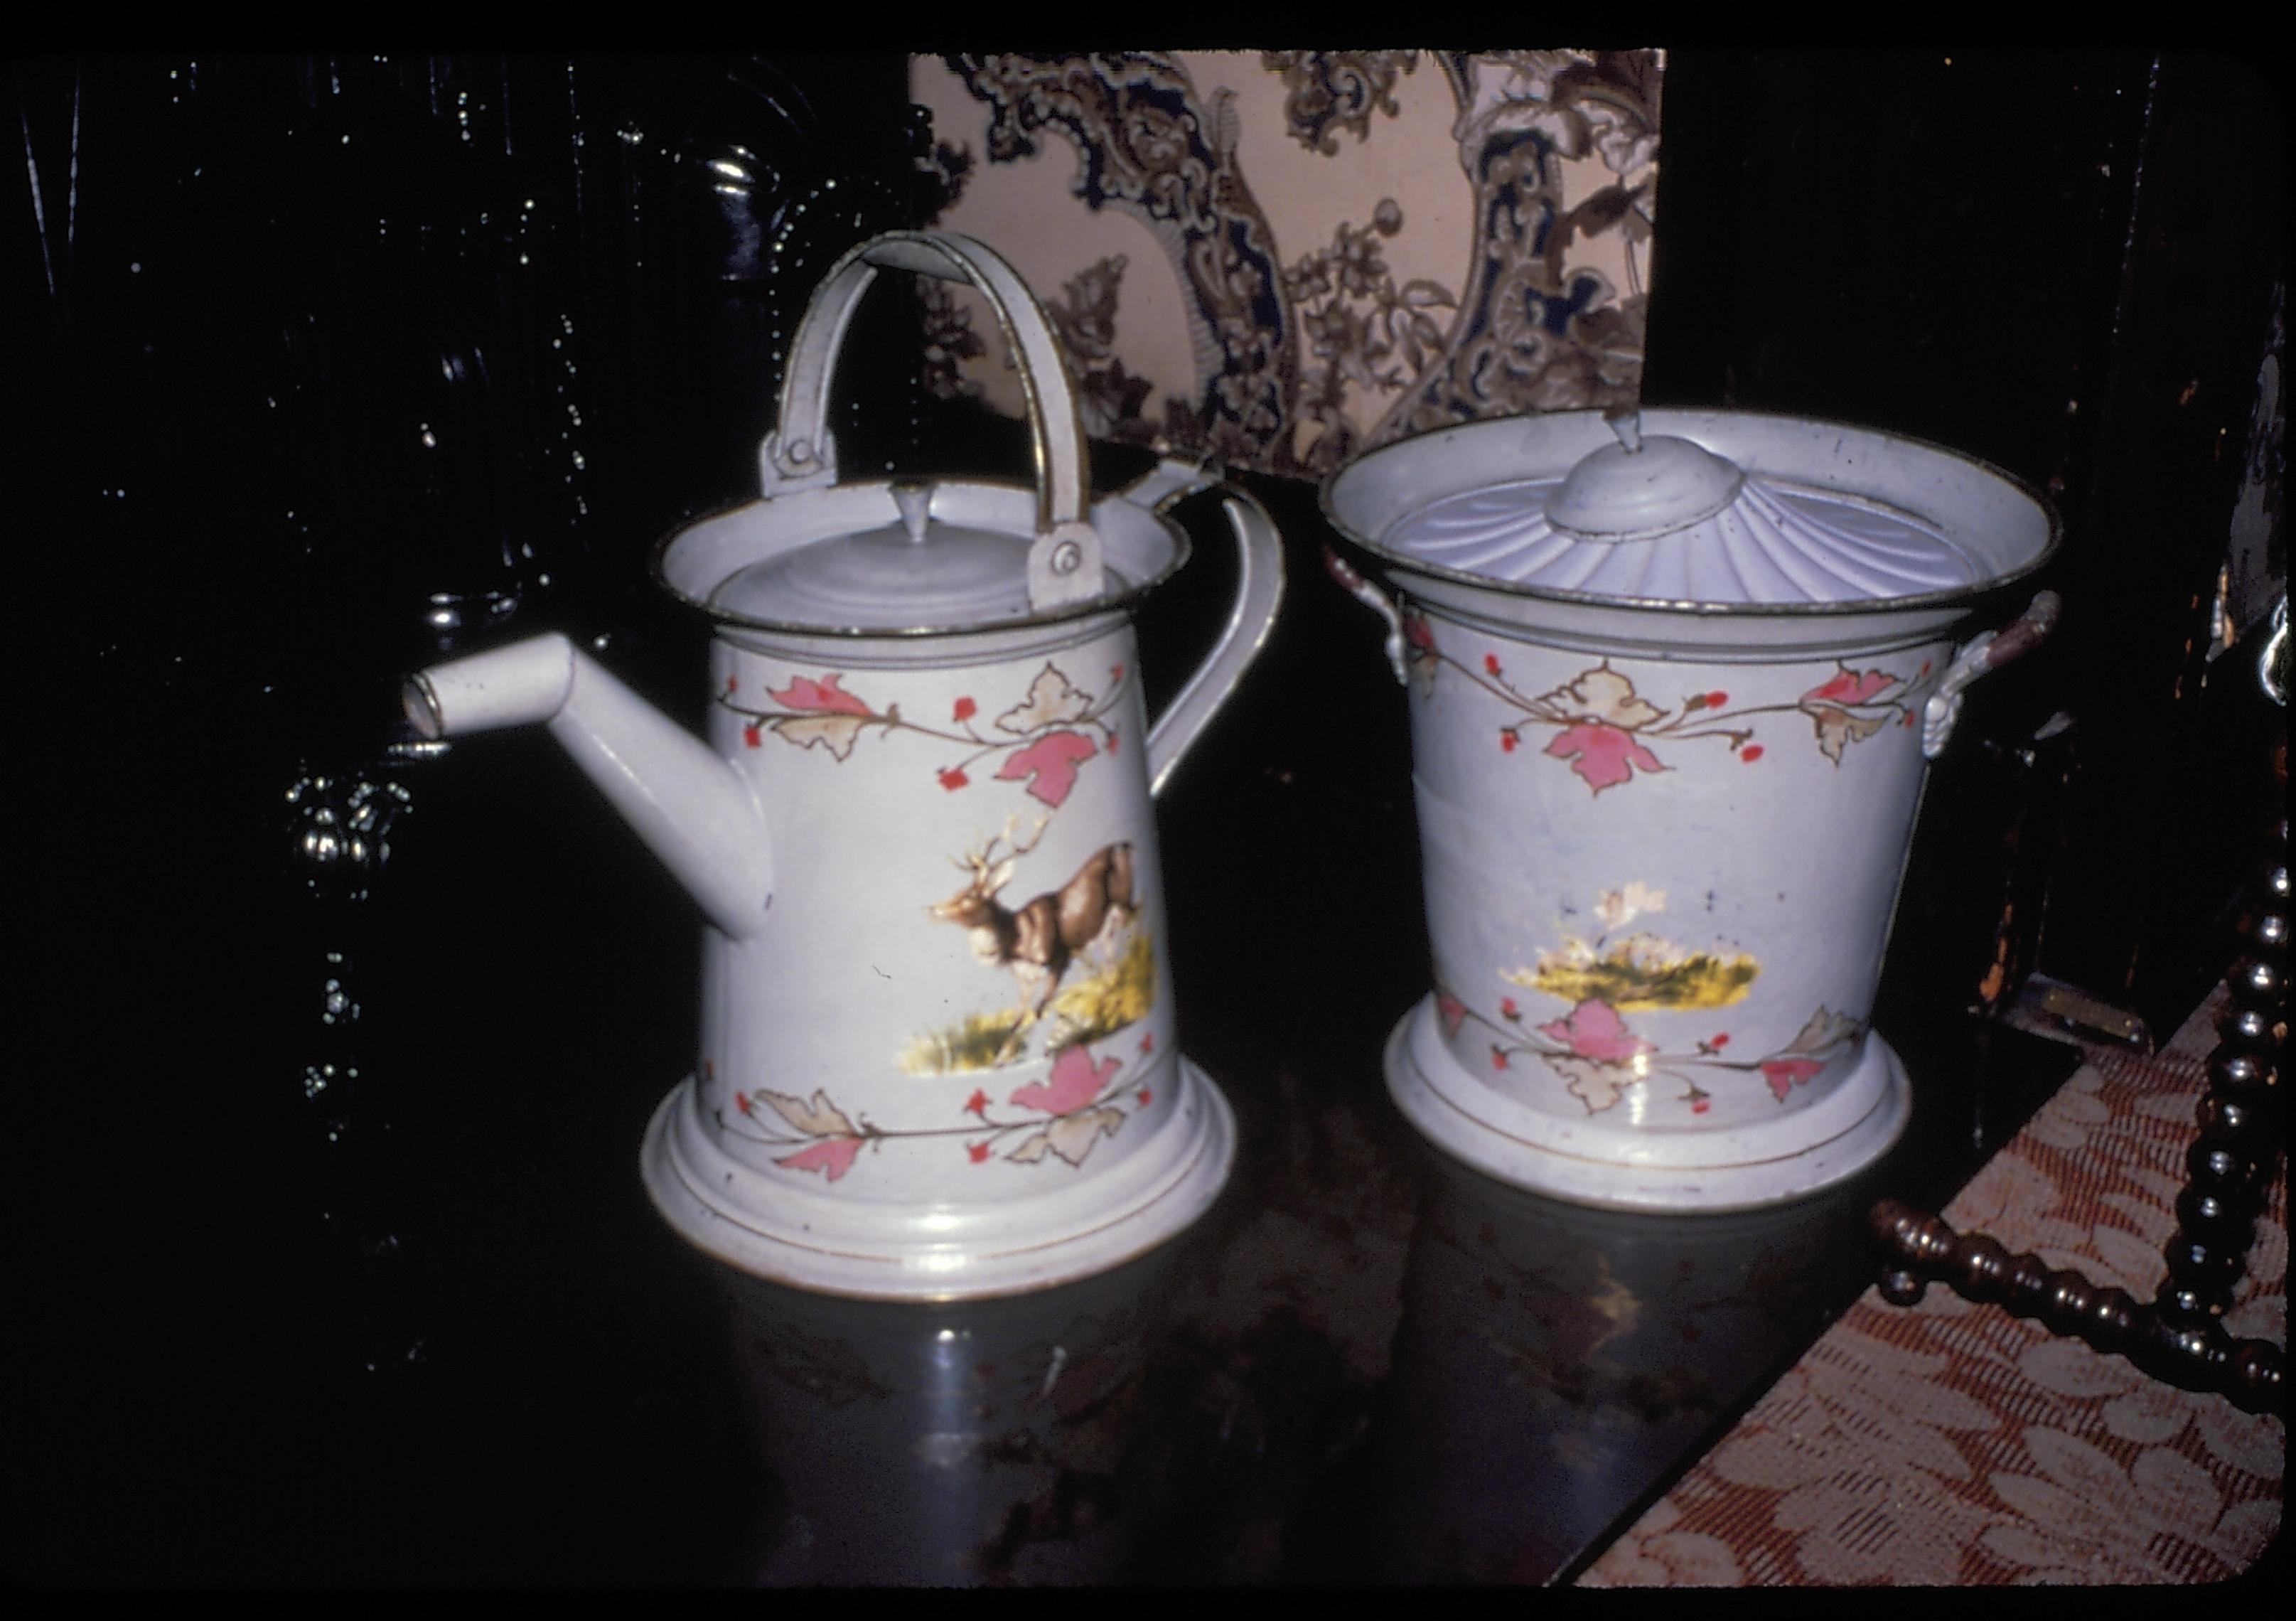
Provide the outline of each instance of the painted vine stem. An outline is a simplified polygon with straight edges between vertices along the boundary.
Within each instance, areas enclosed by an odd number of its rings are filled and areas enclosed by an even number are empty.
[[[772,1147],[796,1149],[774,1163],[798,1172],[819,1172],[832,1184],[850,1171],[861,1149],[899,1140],[964,1139],[970,1162],[982,1164],[1016,1134],[1029,1133],[1001,1157],[1015,1163],[1038,1164],[1050,1156],[1073,1167],[1081,1165],[1102,1137],[1112,1137],[1130,1115],[1116,1100],[1128,1090],[1137,1108],[1153,1101],[1153,1089],[1120,1077],[1125,1060],[1118,1057],[1094,1058],[1082,1042],[1062,1048],[1044,1081],[1018,1087],[1005,1106],[1030,1111],[1035,1117],[1011,1119],[991,1115],[992,1102],[984,1090],[976,1087],[961,1109],[975,1123],[941,1127],[889,1129],[873,1123],[865,1114],[850,1116],[819,1089],[808,1099],[765,1090],[734,1095],[739,1120],[717,1111],[718,1124],[731,1136]],[[1143,1057],[1153,1051],[1154,1037],[1144,1033],[1137,1047]]]
[[[1752,1060],[1722,1057],[1731,1039],[1726,1032],[1700,1041],[1692,1054],[1668,1055],[1633,1033],[1615,1008],[1598,998],[1579,1001],[1562,1017],[1543,1024],[1530,1024],[1513,998],[1502,999],[1497,1020],[1474,1008],[1438,982],[1438,1012],[1448,1034],[1471,1021],[1497,1037],[1488,1044],[1493,1069],[1506,1072],[1516,1057],[1535,1057],[1564,1079],[1567,1090],[1593,1115],[1612,1107],[1628,1087],[1662,1074],[1684,1082],[1683,1100],[1694,1115],[1709,1112],[1711,1095],[1690,1071],[1761,1074],[1776,1102],[1784,1104],[1795,1086],[1805,1085],[1864,1033],[1864,1022],[1819,1007],[1787,1046]]]
[[[1125,664],[1111,665],[1108,688],[1099,696],[1075,685],[1058,666],[1048,661],[1021,701],[995,717],[988,732],[975,722],[982,709],[971,695],[955,698],[947,725],[930,724],[906,716],[897,704],[880,708],[844,687],[842,672],[792,677],[787,687],[765,695],[777,708],[760,707],[740,701],[738,677],[731,676],[714,701],[748,720],[742,733],[745,746],[760,747],[768,732],[793,746],[824,749],[839,762],[849,758],[861,733],[875,728],[882,736],[902,731],[939,740],[965,752],[935,769],[940,786],[952,793],[971,786],[972,769],[990,756],[1004,754],[996,779],[1025,782],[1029,794],[1054,808],[1063,803],[1082,765],[1101,754],[1115,755],[1119,749],[1119,730],[1107,717],[1119,704],[1128,673]]]
[[[1726,690],[1686,693],[1672,709],[1653,703],[1606,658],[1565,683],[1533,695],[1509,682],[1498,653],[1487,651],[1477,669],[1440,650],[1424,614],[1405,613],[1406,660],[1428,691],[1439,668],[1446,668],[1524,717],[1498,728],[1501,751],[1514,753],[1532,726],[1555,728],[1542,754],[1564,761],[1596,794],[1644,775],[1670,770],[1651,745],[1720,738],[1742,763],[1753,764],[1765,755],[1751,722],[1765,715],[1799,714],[1811,722],[1819,750],[1839,768],[1848,747],[1877,735],[1892,724],[1909,728],[1917,724],[1934,663],[1925,660],[1911,679],[1882,668],[1858,670],[1840,662],[1833,675],[1790,703],[1731,706]]]

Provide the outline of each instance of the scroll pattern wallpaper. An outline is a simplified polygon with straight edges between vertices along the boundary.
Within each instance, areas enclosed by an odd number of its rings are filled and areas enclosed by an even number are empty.
[[[1267,51],[922,56],[912,61],[912,98],[931,112],[939,226],[975,235],[1007,256],[1037,292],[1063,341],[1086,432],[1096,438],[1154,442],[1258,471],[1316,478],[1368,448],[1477,417],[1633,404],[1639,395],[1659,147],[1660,51],[1492,53]],[[1022,400],[992,321],[967,291],[924,283],[930,385],[1017,415]]]

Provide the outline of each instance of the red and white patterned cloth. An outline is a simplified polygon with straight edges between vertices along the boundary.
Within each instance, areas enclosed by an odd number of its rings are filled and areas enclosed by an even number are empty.
[[[2223,1396],[2189,1394],[2150,1380],[2128,1362],[1934,1285],[1915,1308],[1893,1308],[1870,1289],[1686,1476],[1580,1576],[1585,1586],[2207,1583],[2234,1575],[2256,1560],[2281,1526],[2285,1440],[2282,1419],[2243,1413]],[[2225,1002],[2221,988],[2156,1056],[2093,1049],[2087,1063],[1941,1214],[1959,1231],[1981,1233],[2149,1301],[2159,1290],[2204,1074]],[[2234,1337],[2286,1342],[2286,1178],[2284,1160],[2226,1323]]]

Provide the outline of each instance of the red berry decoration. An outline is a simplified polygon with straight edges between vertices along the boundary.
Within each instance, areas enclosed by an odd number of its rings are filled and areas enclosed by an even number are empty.
[[[954,720],[960,723],[968,720],[978,712],[978,707],[972,696],[960,696],[955,700],[953,709]]]
[[[1743,762],[1751,763],[1761,758],[1765,752],[1761,745],[1751,745],[1744,747],[1741,752],[1740,757]]]

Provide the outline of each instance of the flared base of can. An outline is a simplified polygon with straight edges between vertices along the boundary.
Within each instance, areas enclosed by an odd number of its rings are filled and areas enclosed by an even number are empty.
[[[695,1078],[690,1077],[667,1094],[649,1123],[641,1155],[642,1176],[656,1206],[673,1228],[699,1248],[742,1271],[812,1292],[863,1299],[928,1302],[989,1298],[1053,1288],[1111,1270],[1177,1235],[1215,1202],[1233,1166],[1236,1136],[1231,1107],[1207,1074],[1184,1057],[1177,1066],[1178,1105],[1152,1150],[1135,1155],[1108,1173],[1082,1175],[1050,1186],[1039,1196],[959,1210],[929,1204],[860,1205],[767,1179],[726,1152],[703,1123]]]
[[[1773,1122],[1729,1129],[1655,1131],[1561,1120],[1513,1100],[1463,1069],[1442,1040],[1436,1000],[1431,994],[1398,1023],[1385,1048],[1384,1070],[1390,1092],[1405,1117],[1435,1146],[1480,1173],[1529,1192],[1573,1204],[1629,1212],[1726,1212],[1761,1208],[1806,1198],[1866,1169],[1894,1146],[1911,1114],[1911,1088],[1903,1063],[1882,1040],[1868,1033],[1857,1060],[1824,1098]]]

